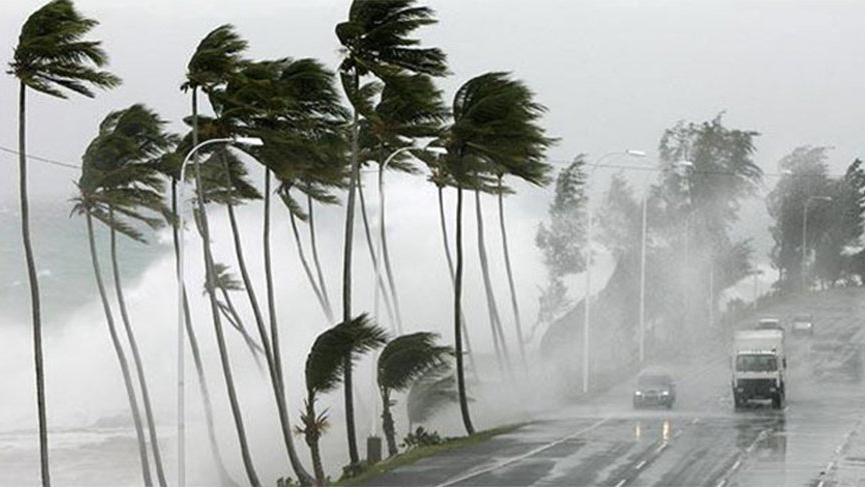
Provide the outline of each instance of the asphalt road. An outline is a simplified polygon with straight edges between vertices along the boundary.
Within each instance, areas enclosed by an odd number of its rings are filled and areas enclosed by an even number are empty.
[[[776,412],[767,406],[734,412],[729,387],[730,374],[725,346],[704,355],[696,366],[677,371],[678,402],[673,410],[633,410],[630,403],[632,383],[624,383],[591,400],[570,406],[529,425],[485,443],[428,458],[376,479],[373,485],[392,486],[641,486],[800,486],[823,487],[865,484],[865,431],[860,432],[865,408],[861,348],[865,341],[865,295],[860,291],[842,291],[813,297],[767,310],[767,315],[787,316],[804,311],[814,314],[816,328],[814,338],[788,337],[789,361],[786,409]]]

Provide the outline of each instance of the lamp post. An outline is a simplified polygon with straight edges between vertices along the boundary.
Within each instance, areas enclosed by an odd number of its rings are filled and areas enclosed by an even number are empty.
[[[178,301],[177,317],[177,367],[178,371],[177,386],[178,390],[177,403],[178,487],[185,487],[185,441],[186,437],[185,424],[185,339],[184,292],[185,288],[184,273],[184,239],[182,234],[184,223],[183,213],[178,207],[177,216],[177,223],[180,234],[178,241],[177,287]],[[186,168],[190,160],[195,160],[194,165],[198,165],[197,158],[192,159],[196,152],[206,146],[217,144],[231,144],[251,146],[258,146],[263,145],[262,139],[250,137],[232,137],[211,139],[200,143],[192,148],[187,154],[180,166],[178,200],[181,204],[184,199],[184,187]],[[203,199],[199,197],[200,211],[204,213]],[[198,178],[196,178],[196,190],[200,193],[198,185]]]
[[[807,252],[807,232],[808,212],[809,204],[813,201],[818,201],[831,202],[833,198],[826,196],[811,196],[806,200],[803,211],[803,222],[802,245],[801,268],[801,285],[803,294],[806,290],[807,283],[806,274]]]
[[[590,362],[589,358],[590,320],[591,316],[590,309],[591,287],[591,246],[593,234],[593,223],[594,217],[592,201],[590,196],[587,211],[587,227],[585,245],[585,263],[586,267],[585,274],[584,313],[582,364],[582,392],[587,394],[589,386],[589,370]],[[587,194],[591,191],[592,180],[595,172],[602,161],[608,158],[616,156],[622,156],[645,157],[645,152],[636,150],[625,150],[612,152],[605,154],[597,159],[592,170],[588,175],[586,184]]]

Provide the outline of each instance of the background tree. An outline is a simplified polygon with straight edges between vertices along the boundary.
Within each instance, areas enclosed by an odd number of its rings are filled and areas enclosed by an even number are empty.
[[[343,323],[352,320],[351,303],[351,276],[355,198],[355,192],[359,179],[360,147],[359,143],[360,121],[367,103],[361,91],[361,79],[370,75],[380,78],[387,75],[402,72],[411,74],[418,73],[438,76],[446,73],[446,57],[440,49],[419,47],[420,41],[411,36],[418,28],[435,23],[434,12],[429,8],[416,6],[416,0],[384,0],[372,2],[363,0],[352,0],[347,19],[336,26],[336,34],[344,50],[345,57],[338,70],[344,91],[352,107],[349,186],[346,207],[343,265]],[[350,362],[346,357],[344,385],[347,434],[350,461],[355,465],[360,461],[356,441]]]
[[[99,41],[85,40],[86,35],[97,25],[97,21],[82,16],[75,8],[71,0],[53,0],[33,13],[24,23],[13,56],[9,72],[19,80],[18,150],[19,156],[19,195],[21,214],[21,230],[30,290],[36,384],[40,455],[40,472],[43,485],[48,486],[50,482],[42,341],[42,328],[39,286],[34,253],[30,239],[26,135],[26,93],[28,88],[57,98],[66,99],[68,91],[90,98],[95,96],[93,88],[108,89],[119,85],[120,79],[109,72],[98,69],[107,64],[107,57]]]
[[[317,485],[324,485],[327,481],[322,464],[318,441],[327,428],[327,412],[318,413],[315,406],[318,396],[336,389],[343,379],[345,370],[344,364],[345,356],[353,361],[361,356],[382,346],[386,341],[386,333],[368,319],[367,315],[363,314],[351,321],[340,323],[317,337],[306,360],[305,375],[307,394],[301,419],[302,428],[298,432],[303,434],[310,449]]]
[[[391,396],[396,392],[401,392],[412,386],[414,382],[432,370],[439,369],[447,364],[447,359],[453,355],[453,348],[436,344],[438,335],[424,331],[400,336],[390,341],[384,348],[379,356],[377,363],[377,381],[382,402],[382,414],[383,428],[386,438],[389,456],[393,456],[398,453],[395,424],[391,410],[396,401]]]

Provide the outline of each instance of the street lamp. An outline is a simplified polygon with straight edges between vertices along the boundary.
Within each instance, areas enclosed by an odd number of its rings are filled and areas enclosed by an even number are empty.
[[[832,198],[828,196],[811,196],[806,200],[803,211],[803,224],[801,270],[801,284],[803,294],[806,290],[806,271],[807,249],[807,232],[808,210],[809,204],[813,201],[831,202]]]
[[[582,364],[582,392],[587,394],[589,385],[589,341],[591,285],[591,248],[594,215],[590,197],[589,196],[587,212],[587,228],[585,246],[586,259],[584,303],[584,314]],[[589,194],[591,190],[592,180],[595,172],[602,161],[610,157],[619,156],[645,157],[646,153],[638,150],[625,150],[612,152],[605,154],[597,159],[592,170],[589,174],[586,181],[586,193]]]
[[[184,222],[182,211],[178,207],[177,216],[177,223],[180,234],[178,241],[177,270],[178,315],[177,334],[178,338],[177,345],[178,390],[177,403],[178,482],[179,487],[185,487],[185,350],[184,345],[185,339],[184,292],[185,288],[184,273],[184,239],[182,234]],[[186,168],[190,160],[195,160],[196,169],[198,165],[197,158],[193,159],[194,154],[205,146],[220,144],[255,146],[264,145],[261,139],[252,137],[232,137],[211,139],[200,143],[192,148],[187,154],[180,167],[178,201],[183,202],[184,198],[185,178]],[[198,201],[200,212],[204,213],[204,203],[198,183],[200,178],[196,177],[196,190],[198,194]]]

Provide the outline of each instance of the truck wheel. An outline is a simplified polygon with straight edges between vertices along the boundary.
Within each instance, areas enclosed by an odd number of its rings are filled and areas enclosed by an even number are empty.
[[[772,398],[772,408],[775,409],[781,409],[782,407],[783,398],[781,394],[782,393],[776,393]]]
[[[743,401],[739,395],[738,394],[734,394],[734,407],[736,410],[740,410],[743,406]]]

